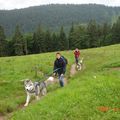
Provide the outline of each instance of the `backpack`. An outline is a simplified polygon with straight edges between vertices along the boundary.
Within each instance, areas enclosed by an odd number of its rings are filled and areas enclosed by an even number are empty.
[[[61,57],[66,65],[68,64],[68,60],[63,56],[61,56]]]

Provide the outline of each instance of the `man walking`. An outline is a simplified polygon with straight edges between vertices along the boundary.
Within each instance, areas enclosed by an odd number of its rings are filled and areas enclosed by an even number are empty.
[[[54,63],[54,75],[58,74],[59,82],[61,87],[64,87],[64,75],[66,71],[67,59],[62,56],[61,55],[60,53],[56,53],[56,59]]]

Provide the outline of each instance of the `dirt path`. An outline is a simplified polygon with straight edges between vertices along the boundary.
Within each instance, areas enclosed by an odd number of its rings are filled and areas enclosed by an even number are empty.
[[[110,68],[110,70],[120,70],[120,67],[112,67],[114,68]]]
[[[0,116],[0,120],[5,120],[3,116]]]
[[[76,70],[76,66],[77,65],[73,64],[70,69],[70,77],[74,76],[77,72]],[[64,84],[67,85],[69,80],[66,78],[64,80]]]
[[[77,73],[76,69],[76,65],[74,63],[71,67],[70,72],[70,77],[71,77]]]

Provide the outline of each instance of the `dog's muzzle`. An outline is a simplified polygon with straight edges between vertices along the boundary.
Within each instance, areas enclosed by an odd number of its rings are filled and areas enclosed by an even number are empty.
[[[27,92],[31,93],[35,93],[35,90],[33,88],[32,90],[26,89]]]

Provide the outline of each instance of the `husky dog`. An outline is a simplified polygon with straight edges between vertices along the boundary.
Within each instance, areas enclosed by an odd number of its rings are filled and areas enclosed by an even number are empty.
[[[76,69],[80,71],[82,69],[83,63],[83,57],[78,63],[76,67],[78,68]]]
[[[27,95],[26,102],[24,106],[28,106],[28,105],[30,101],[31,95],[37,96],[36,97],[36,99],[39,100],[40,95],[41,95],[45,96],[47,92],[46,86],[45,82],[34,82],[34,84],[31,80],[27,79],[24,81],[24,84]]]

